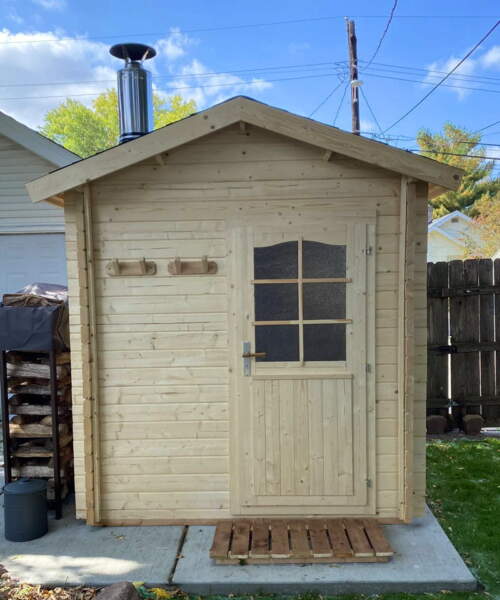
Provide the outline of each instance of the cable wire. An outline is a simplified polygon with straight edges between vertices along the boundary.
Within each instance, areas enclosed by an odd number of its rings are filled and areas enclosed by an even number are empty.
[[[441,85],[462,65],[493,32],[497,28],[500,23],[500,19],[487,32],[459,62],[436,84],[422,98],[397,120],[384,130],[385,133],[403,120],[419,106]]]
[[[165,79],[180,79],[196,77],[201,79],[219,75],[234,74],[244,74],[261,73],[267,71],[278,71],[283,70],[287,72],[298,70],[304,70],[307,72],[313,68],[324,68],[344,65],[347,61],[328,61],[330,62],[309,63],[290,65],[275,66],[228,70],[216,72],[192,73],[186,73],[175,75],[153,75],[152,80]],[[72,81],[47,82],[39,83],[26,83],[6,84],[0,83],[0,88],[53,86],[60,85],[88,85],[108,83],[116,83],[116,78],[112,79],[100,80]]]
[[[181,90],[200,89],[227,87],[251,86],[253,81],[240,81],[238,82],[226,83],[207,85],[183,86],[172,86],[167,92],[173,94]],[[31,100],[35,99],[38,100],[42,99],[63,98],[80,97],[99,96],[101,92],[90,92],[88,93],[84,93],[60,95],[36,96],[13,97],[5,98],[0,97],[0,102],[7,101]],[[308,75],[284,78],[272,79],[266,79],[265,82],[273,82],[299,80],[326,77],[332,77],[338,74],[335,73],[326,74]]]
[[[365,101],[369,111],[378,128],[380,132],[381,137],[384,137],[383,132],[383,131],[377,118],[370,104],[364,91],[362,86],[360,86],[360,91],[362,96]]]
[[[333,122],[333,125],[335,125],[337,121],[339,114],[345,98],[347,90],[350,86],[350,82],[348,82],[345,87],[336,112]]]
[[[455,153],[436,150],[435,151],[431,150],[411,149],[407,149],[408,151],[413,152],[418,152],[438,154],[463,157],[477,158],[487,160],[491,160],[496,161],[500,160],[500,157],[485,156],[465,154]]]
[[[330,92],[316,107],[308,116],[310,118],[330,99],[337,90],[341,87],[345,80],[345,78],[341,78],[341,79],[338,85],[333,88]]]
[[[346,15],[332,15],[330,16],[324,16],[256,23],[250,23],[238,24],[214,27],[196,28],[179,30],[179,33],[205,33],[232,30],[248,29],[271,26],[299,24],[309,22],[319,22],[340,19],[344,19]],[[165,31],[160,32],[151,32],[114,34],[83,37],[63,37],[56,39],[51,38],[35,40],[13,40],[0,42],[0,45],[46,43],[55,43],[67,41],[83,41],[105,39],[105,40],[144,37],[148,37],[161,36],[165,35]],[[498,18],[498,15],[398,15],[393,17],[400,19],[485,19]],[[352,18],[363,19],[386,19],[387,15],[353,15]]]
[[[371,69],[377,71],[399,73],[397,72],[402,72],[402,74],[410,74],[417,75],[410,72],[414,71],[422,72],[429,75],[444,75],[448,72],[439,70],[433,69],[391,64],[387,63],[374,62]],[[469,75],[460,73],[454,74],[454,79],[480,81],[483,83],[491,81],[496,85],[500,85],[500,77],[481,75]],[[359,62],[363,63],[367,61],[360,60]],[[363,69],[368,68],[364,66]]]
[[[435,85],[434,82],[424,80],[405,78],[393,76],[376,74],[374,73],[368,73],[364,73],[365,76],[382,78],[383,79],[389,79],[393,80],[410,82],[415,83],[419,83],[423,85]],[[444,83],[441,84],[444,87],[458,89],[496,93],[500,93],[500,89],[495,89],[485,88],[466,86],[462,86]]]
[[[384,39],[388,31],[394,16],[394,14],[398,4],[398,0],[394,0],[392,8],[385,27],[377,46],[372,56],[369,60],[367,66],[364,68],[368,69],[376,57],[382,45]]]

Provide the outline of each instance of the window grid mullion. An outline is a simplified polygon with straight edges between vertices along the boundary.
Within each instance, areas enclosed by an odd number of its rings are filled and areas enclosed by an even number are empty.
[[[299,360],[302,365],[304,364],[304,347],[303,324],[303,268],[302,259],[303,239],[301,235],[298,240],[298,304],[299,336]]]

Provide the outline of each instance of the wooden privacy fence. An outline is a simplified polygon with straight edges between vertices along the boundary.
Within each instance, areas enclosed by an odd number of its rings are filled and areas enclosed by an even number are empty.
[[[484,420],[484,426],[500,426],[500,260],[476,259],[472,260],[428,263],[428,364],[427,415],[437,414],[448,415],[450,409],[459,427],[464,414],[481,414]]]

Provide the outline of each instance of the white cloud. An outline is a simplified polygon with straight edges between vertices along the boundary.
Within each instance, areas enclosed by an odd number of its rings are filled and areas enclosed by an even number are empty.
[[[175,60],[186,54],[187,47],[193,43],[193,40],[183,33],[177,28],[170,29],[170,34],[165,38],[157,41],[155,46],[159,57],[164,57],[169,60]]]
[[[245,80],[238,76],[228,73],[212,73],[199,59],[194,59],[188,64],[183,66],[179,71],[180,78],[170,81],[168,85],[171,89],[171,93],[180,93],[187,98],[195,100],[198,108],[202,108],[209,104],[217,103],[236,95],[243,94],[249,94],[262,91],[272,87],[272,83],[260,78],[253,78],[249,80]]]
[[[483,55],[480,60],[481,64],[484,68],[500,68],[500,45],[496,45],[498,46],[494,46]]]
[[[46,112],[56,107],[68,96],[89,106],[98,94],[116,85],[116,70],[121,67],[121,61],[110,56],[108,44],[80,38],[67,37],[64,31],[42,31],[34,33],[14,33],[4,28],[0,33],[0,63],[2,67],[2,78],[0,84],[0,109],[34,129],[42,125]],[[155,91],[165,97],[178,93],[186,99],[195,99],[198,110],[238,94],[257,94],[266,90],[273,85],[261,78],[244,79],[229,73],[214,74],[213,70],[196,58],[187,57],[188,50],[197,43],[178,30],[173,30],[165,37],[152,44],[159,51],[158,58],[147,62],[147,66],[153,73]]]
[[[428,72],[424,80],[426,83],[434,84],[441,80],[444,73],[449,73],[461,59],[460,57],[452,56],[445,60],[439,60],[432,63],[427,67]],[[469,58],[454,71],[454,75],[469,75],[473,74],[477,67],[477,61],[471,58]],[[462,89],[458,87],[450,88],[449,89],[457,94],[458,98],[461,99],[465,98],[470,92],[468,89]],[[454,85],[464,85],[462,80],[453,79],[453,75],[447,83]]]
[[[66,0],[33,0],[33,2],[46,10],[63,10],[66,6]]]
[[[94,96],[81,94],[97,94],[113,86],[116,79],[115,60],[108,54],[108,45],[83,39],[65,38],[61,33],[43,32],[30,34],[20,33],[15,34],[5,29],[0,32],[0,64],[2,64],[2,80],[0,86],[0,109],[32,127],[36,128],[42,124],[44,114],[62,102],[66,96],[73,95],[86,104],[90,104]]]

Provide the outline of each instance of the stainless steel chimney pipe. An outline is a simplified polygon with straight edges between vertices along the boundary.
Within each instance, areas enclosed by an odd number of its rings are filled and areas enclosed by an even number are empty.
[[[151,73],[142,66],[143,61],[155,57],[156,51],[151,47],[143,44],[131,43],[113,45],[110,50],[110,54],[125,61],[125,66],[117,72],[118,94],[119,122],[120,134],[118,143],[123,143],[144,135],[153,129],[153,110]]]

